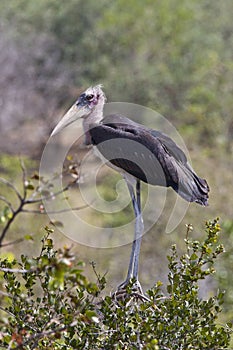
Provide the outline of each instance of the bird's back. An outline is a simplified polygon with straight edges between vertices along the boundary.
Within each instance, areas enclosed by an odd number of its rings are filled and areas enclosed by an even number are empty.
[[[121,171],[127,172],[136,178],[152,185],[167,186],[171,186],[181,197],[190,202],[196,202],[203,205],[208,205],[208,196],[209,188],[206,180],[200,178],[195,173],[188,163],[184,153],[171,138],[157,130],[150,129],[127,118],[121,115],[114,114],[105,117],[100,124],[92,124],[89,132],[93,143],[104,157]]]

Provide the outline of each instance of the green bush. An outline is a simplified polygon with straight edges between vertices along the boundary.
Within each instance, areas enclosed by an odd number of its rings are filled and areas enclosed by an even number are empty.
[[[168,256],[169,266],[167,293],[162,292],[161,282],[157,282],[153,288],[147,291],[148,301],[144,301],[129,285],[123,298],[111,296],[102,296],[106,282],[104,277],[100,277],[93,266],[97,279],[95,283],[88,281],[83,272],[83,263],[78,261],[68,248],[56,251],[50,237],[51,229],[46,227],[46,234],[42,241],[42,248],[40,254],[35,258],[21,256],[21,261],[10,261],[6,259],[1,261],[2,296],[0,304],[1,316],[0,347],[10,349],[147,349],[208,349],[215,350],[225,348],[230,344],[230,325],[219,325],[218,318],[223,300],[223,293],[219,292],[205,301],[198,296],[199,288],[198,283],[214,273],[214,265],[217,258],[224,250],[222,245],[218,243],[219,228],[218,220],[206,223],[206,237],[203,242],[192,240],[190,236],[191,228],[187,227],[187,235],[185,240],[186,250],[180,258],[174,245],[171,250],[171,254]]]

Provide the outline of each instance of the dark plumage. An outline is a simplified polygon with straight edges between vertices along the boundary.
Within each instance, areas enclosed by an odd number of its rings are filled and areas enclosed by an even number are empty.
[[[190,202],[196,202],[203,205],[208,205],[208,196],[209,188],[207,182],[196,175],[191,166],[187,163],[187,159],[183,151],[176,145],[174,141],[164,134],[158,131],[147,128],[121,115],[109,115],[101,120],[99,124],[91,124],[89,132],[91,137],[91,142],[96,145],[101,154],[114,165],[132,175],[138,179],[149,184],[154,185],[172,187],[181,197]],[[107,141],[115,140],[114,147],[110,147]],[[126,143],[127,147],[122,148],[122,141],[127,139]]]
[[[121,115],[116,114],[103,117],[103,110],[106,98],[100,85],[88,88],[85,92],[81,94],[76,103],[72,106],[53,131],[53,135],[79,118],[83,118],[83,126],[86,144],[93,144],[97,148],[100,155],[107,159],[109,165],[122,174],[126,181],[130,194],[135,215],[135,232],[126,281],[118,287],[119,294],[134,277],[136,286],[142,294],[142,292],[138,278],[138,270],[140,246],[144,228],[141,211],[140,194],[140,182],[143,181],[152,185],[171,187],[183,198],[189,202],[196,202],[202,205],[207,205],[209,188],[207,182],[196,175],[191,166],[187,163],[187,159],[183,151],[177,146],[175,142],[166,135],[159,131],[148,128],[129,119]]]

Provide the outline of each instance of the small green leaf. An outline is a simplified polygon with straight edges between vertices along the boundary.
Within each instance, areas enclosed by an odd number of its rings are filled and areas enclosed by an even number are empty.
[[[53,240],[49,238],[45,240],[47,241],[45,242],[48,247],[52,248],[53,246]]]
[[[54,232],[54,229],[53,229],[46,225],[45,227],[45,231],[49,234]]]
[[[26,180],[24,183],[25,188],[29,190],[34,190],[35,188],[34,184],[29,180],[30,181]]]
[[[27,240],[34,241],[33,236],[28,234],[24,236],[24,239]]]
[[[198,258],[197,254],[193,253],[190,257],[190,260],[197,260]]]

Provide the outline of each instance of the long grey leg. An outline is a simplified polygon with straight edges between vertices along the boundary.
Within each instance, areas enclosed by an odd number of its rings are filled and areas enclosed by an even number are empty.
[[[136,194],[138,211],[138,215],[137,216],[135,212],[136,219],[135,226],[135,237],[134,239],[136,243],[135,244],[135,253],[134,264],[133,277],[137,279],[138,279],[139,261],[140,250],[143,232],[144,231],[144,227],[143,220],[141,212],[141,197],[140,186],[140,182],[141,181],[137,180],[136,187]]]
[[[117,291],[113,294],[117,299],[126,293],[126,288],[129,283],[131,279],[134,279],[134,291],[136,288],[136,292],[135,296],[141,300],[151,301],[147,296],[145,296],[138,279],[138,275],[139,259],[140,249],[144,228],[142,216],[141,212],[140,189],[140,181],[130,178],[124,176],[128,187],[132,202],[135,216],[135,227],[134,240],[133,240],[131,253],[127,276],[126,280],[118,286]],[[135,194],[134,185],[136,185],[136,196]]]
[[[134,210],[135,216],[135,227],[134,240],[132,244],[132,249],[131,253],[129,266],[126,281],[128,281],[132,278],[134,278],[138,281],[138,273],[139,259],[140,249],[143,231],[144,227],[143,226],[143,222],[141,213],[140,192],[140,182],[141,181],[137,180],[136,187],[136,199],[135,196],[133,185],[127,182],[127,184],[130,194]]]

